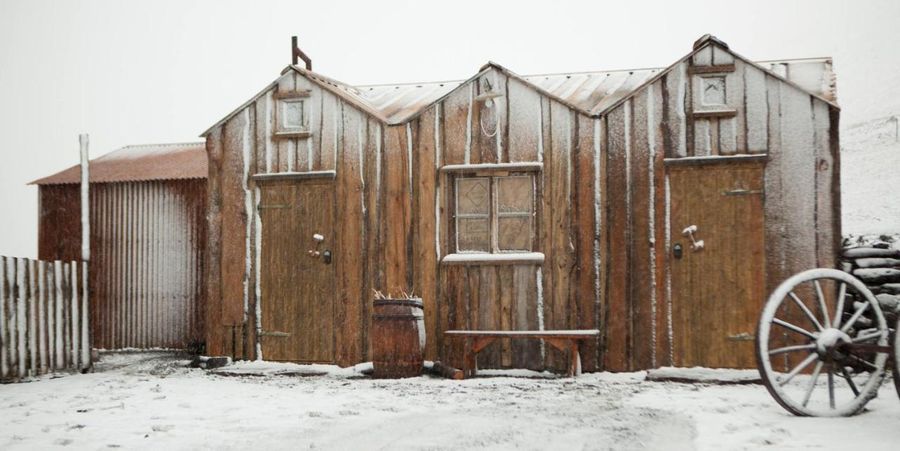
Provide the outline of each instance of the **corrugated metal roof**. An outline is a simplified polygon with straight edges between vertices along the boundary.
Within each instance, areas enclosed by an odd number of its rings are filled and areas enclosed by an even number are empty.
[[[837,102],[836,78],[833,68],[832,58],[812,58],[766,61],[756,62],[761,66],[787,79],[803,89],[832,102]]]
[[[205,143],[196,143],[155,144],[126,146],[90,161],[90,179],[91,183],[208,178],[208,164]],[[29,183],[37,185],[72,184],[80,182],[80,166],[76,165],[57,173]]]
[[[639,69],[522,75],[515,76],[555,97],[588,114],[596,114],[603,111],[628,95],[667,68],[645,68]],[[375,110],[380,111],[389,123],[402,123],[465,82],[466,80],[357,86],[337,85]],[[811,93],[833,102],[836,98],[835,78],[830,57],[757,62],[765,69],[785,78]],[[486,67],[493,66],[515,75],[512,71],[494,63],[489,63]]]

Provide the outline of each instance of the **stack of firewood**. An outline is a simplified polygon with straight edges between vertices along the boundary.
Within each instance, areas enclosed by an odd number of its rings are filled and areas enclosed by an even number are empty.
[[[900,249],[891,248],[890,243],[876,243],[869,246],[849,248],[843,251],[841,264],[843,270],[850,273],[866,284],[869,289],[873,292],[886,313],[900,313]]]

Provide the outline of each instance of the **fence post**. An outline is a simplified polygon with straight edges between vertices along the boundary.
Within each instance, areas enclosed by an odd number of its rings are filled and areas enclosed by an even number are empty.
[[[91,345],[89,325],[89,308],[90,304],[89,293],[89,273],[88,269],[90,258],[90,203],[89,188],[90,184],[89,169],[89,134],[79,134],[81,178],[81,206],[82,252],[81,259],[84,265],[81,265],[82,281],[81,285],[82,289],[81,328],[77,333],[81,334],[81,341],[82,349],[78,349],[77,336],[74,341],[73,353],[81,353],[79,368],[88,368],[92,365],[90,351]],[[77,284],[75,276],[77,264],[72,261],[73,286],[73,299],[77,298],[74,288]]]
[[[6,315],[8,295],[7,297],[6,257],[0,257],[0,379],[6,378],[8,374],[9,368],[8,348],[9,344],[8,333],[8,325]]]

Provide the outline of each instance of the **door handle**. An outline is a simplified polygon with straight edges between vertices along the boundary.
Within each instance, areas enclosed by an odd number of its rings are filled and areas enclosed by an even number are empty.
[[[694,234],[698,232],[698,227],[695,225],[690,225],[682,231],[682,235],[690,238],[692,243],[690,249],[696,252],[701,250],[704,248],[705,244],[703,240],[696,240]]]

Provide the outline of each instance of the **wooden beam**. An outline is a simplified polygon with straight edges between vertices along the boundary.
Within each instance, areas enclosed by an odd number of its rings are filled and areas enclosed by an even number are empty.
[[[736,70],[735,64],[725,64],[721,65],[699,66],[690,66],[689,72],[692,74],[705,74],[724,73],[735,72]]]
[[[257,182],[272,182],[277,181],[300,180],[319,178],[328,178],[332,179],[336,177],[336,172],[333,170],[325,170],[323,171],[291,172],[274,173],[266,174],[257,174],[252,176],[252,179]]]

